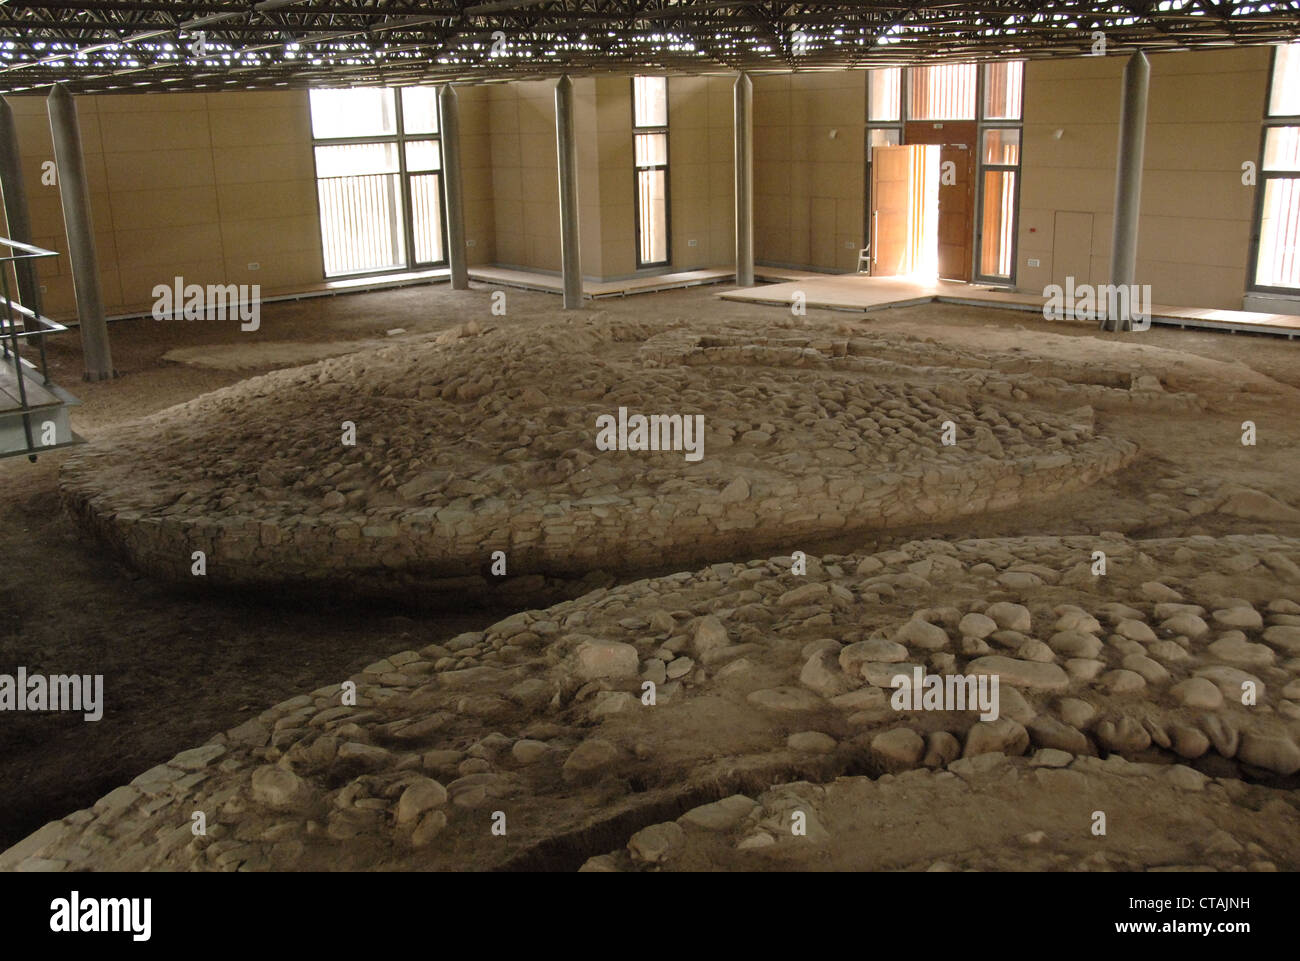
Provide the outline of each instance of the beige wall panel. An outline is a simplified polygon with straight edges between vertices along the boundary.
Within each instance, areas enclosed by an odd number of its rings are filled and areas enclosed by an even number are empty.
[[[790,128],[772,126],[760,128],[756,126],[754,130],[754,153],[756,165],[778,162],[788,162],[795,159],[791,137]]]
[[[579,240],[582,271],[585,276],[601,276],[601,235],[599,230],[582,230],[580,225]],[[579,211],[580,224],[597,224],[602,213],[599,205],[581,204]]]
[[[602,277],[618,277],[633,274],[636,270],[635,229],[635,209],[629,198],[629,203],[605,205],[601,223],[602,257]]]
[[[602,203],[617,203],[620,199],[627,203],[634,195],[634,172],[630,165],[623,168],[603,167],[597,172],[594,190]],[[672,170],[673,180],[672,188],[676,193],[677,185],[677,171]]]
[[[217,262],[223,259],[221,224],[211,223],[168,228],[154,228],[116,231],[118,260],[124,269],[137,267],[168,268],[179,262]]]
[[[702,213],[707,223],[708,208],[707,203],[710,197],[709,168],[706,163],[673,163],[671,170],[671,191],[675,210],[679,201],[689,201],[691,209],[699,209],[703,205]]]
[[[1197,52],[1193,58],[1179,54],[1163,53],[1152,55],[1152,63],[1159,68],[1160,76],[1183,74],[1209,73],[1213,74],[1238,71],[1267,71],[1272,49],[1267,46],[1255,46]]]
[[[1215,171],[1188,171],[1177,174],[1152,175],[1149,171],[1144,174],[1141,200],[1142,217],[1153,216],[1180,217],[1187,219],[1249,219],[1252,215],[1253,198],[1248,190],[1242,188],[1239,175]]]
[[[1117,123],[1069,123],[1068,122],[1026,123],[1022,134],[1024,152],[1027,159],[1032,156],[1034,165],[1046,168],[1102,168],[1114,171],[1117,153]],[[1054,135],[1058,129],[1062,132],[1059,140]]]
[[[1044,61],[1031,61],[1027,64],[1024,106],[1026,123],[1043,122],[1045,117],[1058,126],[1067,126],[1071,124],[1112,124],[1118,122],[1123,61],[1116,58],[1110,60],[1108,74],[1083,83],[1080,79],[1061,77],[1053,73],[1045,73],[1038,65]],[[1046,61],[1053,66],[1072,61]]]
[[[1242,290],[1246,282],[1246,268],[1208,266],[1182,263],[1176,264],[1147,261],[1139,258],[1138,267],[1139,280],[1152,286],[1152,299],[1154,303],[1169,304],[1157,292],[1164,291],[1177,291],[1187,304],[1202,304],[1209,303],[1221,296],[1224,290]]]
[[[536,202],[525,200],[523,204],[523,211],[524,217],[523,224],[524,232],[531,236],[549,236],[558,244],[560,229],[558,203]]]
[[[711,163],[729,163],[734,164],[734,141],[733,124],[729,116],[725,124],[713,122],[711,113],[711,122],[709,130],[709,158]]]
[[[492,161],[491,166],[494,180],[501,179],[508,175],[513,175],[514,179],[518,180],[519,169],[523,166],[523,154],[519,146],[519,134],[511,132],[492,134]]]
[[[179,146],[211,148],[212,142],[209,131],[208,113],[204,110],[151,110],[105,114],[101,131],[103,150],[109,152],[122,152],[138,150],[150,150],[160,146],[175,147]],[[156,98],[166,100],[166,96]]]
[[[634,151],[632,129],[629,124],[620,128],[608,129],[600,129],[596,135],[600,152],[600,166],[605,167],[619,167],[630,170],[634,163],[635,156]],[[674,135],[670,128],[670,151],[674,146]]]
[[[285,180],[315,179],[314,155],[309,143],[297,145],[271,145],[255,150],[217,146],[213,148],[212,152],[215,181],[219,184],[238,183],[254,183]]]
[[[671,165],[686,164],[707,164],[709,157],[707,128],[695,128],[684,130],[670,128],[669,143],[669,159]]]
[[[123,230],[214,223],[219,220],[216,190],[210,186],[196,189],[180,188],[122,191],[112,193],[113,226]]]
[[[103,154],[103,161],[106,172],[106,189],[113,191],[127,191],[163,188],[211,186],[216,180],[211,150],[200,148],[183,148]]]
[[[529,248],[528,261],[529,265],[542,270],[559,271],[561,266],[558,237],[558,231],[556,236],[552,238],[545,238],[534,236],[529,237]]]
[[[522,172],[519,167],[494,169],[492,179],[494,197],[498,210],[521,201],[523,197],[523,184]]]
[[[277,251],[274,257],[260,260],[258,270],[248,270],[248,263],[253,261],[226,261],[226,276],[231,283],[253,285],[260,284],[264,296],[273,296],[275,291],[301,285],[300,276],[322,276],[324,268],[319,242],[309,249]]]
[[[1020,234],[1019,239],[1021,262],[1021,269],[1025,270],[1032,269],[1024,262],[1027,257],[1050,258],[1053,240],[1054,211],[1050,209],[1027,207],[1022,203],[1020,214]]]
[[[558,176],[556,171],[550,169],[523,167],[520,172],[520,181],[523,200],[527,203],[546,202],[552,205],[558,213]],[[578,196],[582,197],[582,189],[580,184]]]
[[[185,284],[198,284],[204,286],[211,284],[225,284],[235,282],[226,279],[225,264],[219,261],[177,261],[166,269],[151,269],[127,268],[120,271],[121,287],[118,301],[119,309],[130,309],[151,308],[156,299],[153,292],[156,285],[174,286],[175,277],[181,277]]]
[[[1143,216],[1141,223],[1140,239],[1148,253],[1144,259],[1148,262],[1164,262],[1161,251],[1178,251],[1178,261],[1189,265],[1216,266],[1238,269],[1245,266],[1239,253],[1251,240],[1251,228],[1249,219],[1220,220],[1179,217]]]
[[[160,96],[156,94],[120,94],[78,97],[79,106],[84,101],[88,107],[101,114],[130,113],[205,113],[209,109],[210,99],[218,97],[227,98],[232,105],[248,91],[235,91],[219,94],[208,94],[197,92],[175,92]]]
[[[310,124],[309,111],[309,95],[307,90],[285,90],[253,91],[245,90],[233,92],[206,94],[203,102],[210,111],[224,110],[288,108],[301,111]]]
[[[1092,282],[1092,257],[1093,215],[1088,212],[1058,210],[1055,214],[1053,237],[1052,266],[1052,282],[1066,288],[1071,277],[1075,286]]]
[[[310,140],[312,135],[308,109],[305,103],[300,106],[247,109],[226,109],[211,111],[208,117],[210,132],[213,144],[228,147],[245,147],[302,143]]]
[[[1261,71],[1216,74],[1192,74],[1152,76],[1148,105],[1149,114],[1158,114],[1165,123],[1210,123],[1258,121],[1263,111],[1266,73]]]
[[[222,242],[225,259],[240,262],[273,260],[278,251],[303,250],[314,250],[320,243],[318,222],[315,216],[292,217],[230,222],[221,224]]]
[[[558,160],[556,139],[554,129],[537,132],[524,132],[519,135],[520,165],[528,169],[554,171],[558,169]]]
[[[1113,206],[1115,191],[1115,173],[1114,169],[1036,167],[1026,158],[1021,193],[1021,205],[1065,209],[1110,210]],[[1145,204],[1146,192],[1144,188],[1143,199]]]
[[[1253,141],[1258,142],[1261,127],[1258,115],[1253,122],[1222,123],[1150,124],[1144,157],[1144,169],[1148,175],[1158,171],[1221,170],[1246,192],[1252,189],[1241,184],[1242,163],[1247,160],[1259,161],[1255,154],[1243,155],[1243,146]]]
[[[811,203],[810,244],[812,263],[831,268],[837,266],[838,254],[836,247],[834,226],[835,220],[835,202],[825,198],[814,198]]]

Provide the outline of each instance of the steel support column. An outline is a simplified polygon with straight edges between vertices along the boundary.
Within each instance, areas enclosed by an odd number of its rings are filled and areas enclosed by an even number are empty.
[[[442,166],[446,197],[447,237],[451,289],[466,290],[469,286],[465,237],[464,204],[459,134],[458,96],[452,84],[443,84],[438,94],[442,156]]]
[[[735,186],[735,233],[736,285],[742,287],[754,286],[753,202],[752,83],[747,73],[741,71],[734,84],[734,134]]]
[[[85,369],[84,378],[88,380],[103,380],[115,377],[103,304],[91,215],[90,201],[75,101],[62,84],[54,86],[46,101],[53,139],[56,167],[75,291]]]
[[[1114,217],[1110,271],[1110,283],[1115,286],[1127,286],[1135,284],[1141,190],[1149,77],[1149,61],[1140,49],[1131,55],[1124,69],[1118,152]],[[1101,325],[1105,330],[1129,330],[1132,326],[1132,316],[1103,318]]]
[[[566,74],[557,83],[555,90],[556,131],[558,158],[561,254],[563,273],[563,305],[565,309],[578,309],[582,307],[583,297],[579,241],[579,215],[576,142],[574,130],[574,102],[572,82]]]

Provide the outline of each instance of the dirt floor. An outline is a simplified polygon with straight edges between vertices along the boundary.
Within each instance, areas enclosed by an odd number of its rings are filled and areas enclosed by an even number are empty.
[[[142,771],[295,694],[340,680],[387,652],[437,641],[491,624],[510,611],[469,610],[428,613],[405,607],[331,604],[328,599],[294,607],[264,596],[230,596],[214,602],[158,586],[125,569],[81,539],[60,508],[56,475],[63,453],[31,463],[20,457],[0,463],[0,669],[104,674],[111,709],[94,725],[73,716],[10,714],[0,726],[0,850],[52,819],[85,806]],[[1300,342],[1157,327],[1143,334],[1100,334],[1087,325],[1049,324],[1028,313],[934,304],[866,315],[812,311],[807,318],[789,318],[784,310],[719,302],[712,287],[590,303],[588,310],[614,316],[710,319],[881,331],[1009,351],[1051,338],[1054,361],[1099,358],[1173,372],[1208,403],[1204,414],[1097,413],[1108,429],[1139,442],[1144,454],[1134,465],[1092,488],[1043,506],[952,522],[930,530],[910,529],[799,546],[810,553],[874,549],[922,536],[954,538],[1120,531],[1138,537],[1257,532],[1300,535],[1300,524],[1181,510],[1210,484],[1231,480],[1293,503],[1300,460]],[[260,331],[243,334],[237,322],[125,320],[110,327],[119,380],[81,383],[80,348],[74,331],[50,343],[54,379],[84,401],[73,414],[74,429],[91,440],[110,427],[268,370],[477,320],[521,325],[562,313],[554,295],[510,290],[506,317],[490,317],[489,287],[477,284],[468,293],[428,286],[264,305]],[[1259,443],[1243,448],[1240,425],[1249,419],[1257,425]]]

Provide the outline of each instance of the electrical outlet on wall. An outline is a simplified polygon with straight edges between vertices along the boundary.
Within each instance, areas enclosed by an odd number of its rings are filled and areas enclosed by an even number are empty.
[[[260,263],[256,262],[252,262],[248,264],[247,268],[249,271],[253,271],[260,270]]]
[[[470,248],[474,247],[476,244],[476,240],[472,239],[468,239],[466,242],[466,246]]]
[[[1040,260],[1036,258],[1029,258],[1027,263],[1029,267],[1040,267]]]
[[[689,247],[697,247],[699,242],[695,239],[688,239],[687,243]]]

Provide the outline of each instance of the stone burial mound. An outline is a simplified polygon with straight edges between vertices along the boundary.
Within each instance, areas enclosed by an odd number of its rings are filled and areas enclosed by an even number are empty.
[[[926,869],[1294,869],[1300,866],[1300,541],[1264,535],[1139,541],[1110,536],[914,542],[879,553],[810,558],[806,575],[795,574],[788,555],[645,579],[507,618],[481,631],[433,643],[418,633],[352,678],[301,694],[144,772],[86,809],[54,821],[0,856],[0,870],[537,869],[639,870],[721,868]],[[893,677],[915,671],[999,680],[996,719],[956,705],[896,704]],[[1090,574],[1092,551],[1107,552],[1110,574]]]
[[[193,584],[194,553],[203,551],[207,585],[336,584],[361,592],[401,593],[434,584],[462,592],[484,582],[494,550],[506,552],[506,574],[516,582],[608,572],[646,572],[786,548],[796,539],[923,522],[1009,507],[1085,487],[1136,456],[1132,442],[1095,433],[1090,408],[1067,415],[1032,408],[1019,399],[903,376],[904,371],[807,367],[778,352],[764,365],[658,365],[639,351],[660,329],[598,319],[517,330],[460,327],[416,342],[331,359],[254,378],[142,419],[71,455],[60,480],[65,502],[76,517],[143,572]],[[637,450],[636,416],[681,418],[656,439],[680,441],[676,450]],[[355,445],[345,444],[345,424],[355,427]],[[600,449],[602,439],[628,449]],[[702,418],[702,438],[689,430]]]

